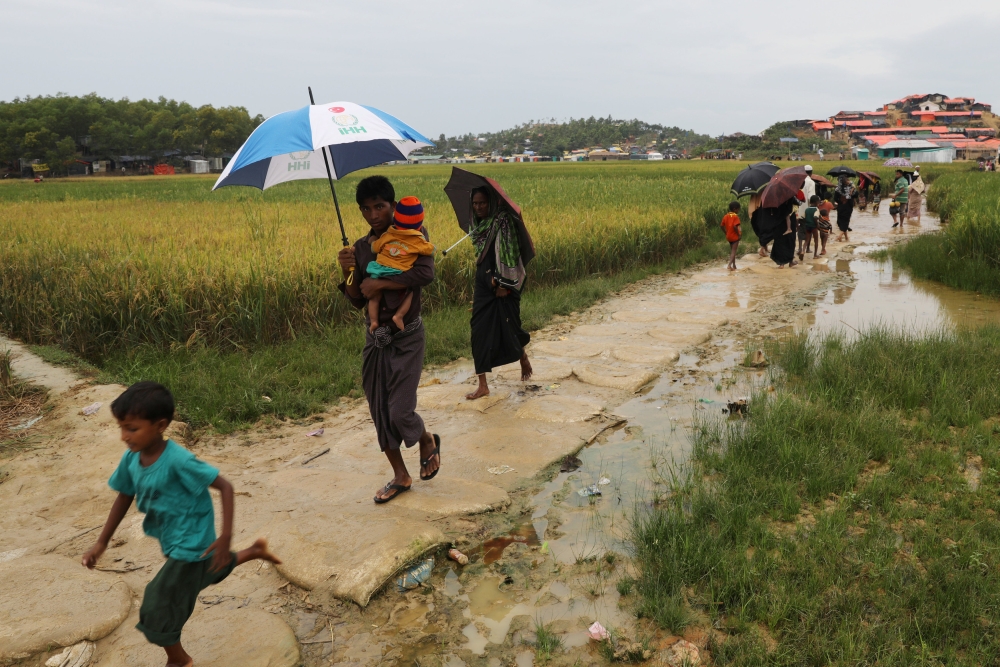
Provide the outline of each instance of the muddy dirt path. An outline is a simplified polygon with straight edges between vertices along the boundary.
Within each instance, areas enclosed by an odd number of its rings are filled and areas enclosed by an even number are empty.
[[[919,313],[930,323],[963,316],[998,318],[993,304],[929,305],[958,302],[863,258],[863,252],[938,226],[932,216],[893,234],[888,218],[857,214],[852,244],[830,244],[827,256],[788,271],[748,254],[734,274],[719,264],[650,278],[587,310],[559,320],[534,335],[530,350],[536,376],[522,384],[516,365],[494,373],[491,396],[470,403],[463,398],[475,380],[470,363],[462,361],[426,372],[419,394],[419,409],[432,431],[442,435],[442,473],[386,506],[375,506],[370,498],[388,477],[363,400],[345,401],[314,417],[221,437],[193,437],[183,423],[172,426],[173,437],[219,468],[237,489],[235,549],[265,534],[285,563],[276,569],[262,563],[245,566],[202,596],[184,641],[203,665],[427,664],[531,665],[536,623],[546,624],[562,638],[561,662],[589,664],[602,660],[584,633],[593,620],[664,647],[674,640],[637,624],[616,584],[627,572],[627,510],[667,489],[671,465],[687,459],[691,421],[699,411],[717,412],[766,376],[763,370],[743,367],[746,341],[810,327],[866,324],[864,314]],[[0,461],[0,528],[6,540],[0,555],[0,574],[14,585],[0,608],[0,659],[32,657],[27,664],[42,664],[48,647],[98,640],[93,665],[158,664],[159,656],[134,629],[143,588],[162,562],[157,543],[143,535],[140,516],[131,511],[95,574],[77,565],[105,518],[112,496],[106,483],[122,452],[108,405],[123,387],[80,383],[66,371],[47,366],[15,344],[15,372],[52,388],[50,401],[24,452]],[[415,591],[398,593],[390,580],[406,565],[432,553],[437,559],[430,582]],[[473,558],[465,568],[445,559],[442,547],[454,544]],[[694,628],[688,638],[704,646],[705,628]],[[412,470],[417,467],[417,451],[404,453]],[[928,303],[911,307],[914,292]],[[101,404],[91,416],[82,409]]]

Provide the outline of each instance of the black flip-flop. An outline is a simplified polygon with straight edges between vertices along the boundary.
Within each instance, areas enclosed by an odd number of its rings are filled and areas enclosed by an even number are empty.
[[[420,479],[423,481],[428,481],[434,478],[441,468],[440,452],[441,446],[441,440],[437,433],[432,435],[436,446],[427,459],[421,459],[420,464],[421,468],[426,466],[430,463],[430,459],[437,454],[439,458],[439,466],[428,476],[420,475]]]
[[[409,491],[412,487],[393,484],[390,482],[385,485],[383,491],[395,490],[396,492],[392,496],[381,498],[376,495],[373,501],[377,504],[384,504],[396,498],[404,492]]]

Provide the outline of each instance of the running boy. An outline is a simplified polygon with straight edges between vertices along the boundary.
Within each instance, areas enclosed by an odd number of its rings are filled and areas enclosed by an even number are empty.
[[[392,226],[372,244],[372,250],[376,255],[376,259],[368,264],[366,271],[371,278],[379,279],[403,273],[412,267],[418,256],[433,254],[434,246],[425,239],[423,230],[424,210],[419,199],[413,196],[404,197],[396,204]],[[377,292],[368,300],[368,310],[370,321],[370,332],[374,334],[379,325],[379,310],[382,292]],[[408,289],[391,321],[402,331],[404,327],[403,319],[409,310],[412,302],[413,294]]]
[[[727,268],[731,271],[737,270],[735,262],[738,248],[741,238],[741,225],[738,213],[741,204],[737,201],[732,201],[729,205],[729,212],[723,217],[720,225],[725,231],[727,240],[730,244],[730,256]]]
[[[230,550],[233,521],[233,487],[211,466],[197,459],[191,452],[162,436],[174,415],[174,401],[169,391],[160,384],[146,381],[134,384],[112,402],[111,409],[118,422],[127,450],[109,481],[111,488],[118,492],[107,521],[95,545],[82,556],[83,566],[93,569],[106,549],[111,538],[136,497],[139,511],[146,513],[142,528],[146,534],[157,539],[167,560],[145,589],[137,627],[149,642],[165,648],[168,667],[192,667],[193,661],[180,644],[181,630],[193,612],[199,593],[208,586],[223,581],[237,565],[258,558],[277,564],[282,562],[268,551],[266,539],[259,539],[249,548],[236,552]],[[222,534],[216,538],[213,506],[208,488],[220,490],[223,510]]]

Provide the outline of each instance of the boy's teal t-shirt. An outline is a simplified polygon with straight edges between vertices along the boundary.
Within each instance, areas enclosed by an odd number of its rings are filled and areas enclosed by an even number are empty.
[[[117,468],[108,481],[113,490],[136,498],[138,510],[146,514],[142,528],[146,534],[159,540],[163,554],[176,560],[191,562],[203,560],[202,554],[216,539],[213,504],[208,489],[218,476],[219,471],[169,439],[164,450],[156,462],[146,468],[140,465],[140,453],[126,450]]]

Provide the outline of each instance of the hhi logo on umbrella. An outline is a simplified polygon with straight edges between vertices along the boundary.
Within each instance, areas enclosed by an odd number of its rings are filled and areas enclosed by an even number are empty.
[[[338,128],[341,135],[356,134],[363,133],[367,134],[365,127],[358,124],[360,120],[355,116],[344,112],[346,111],[344,107],[332,107],[328,109],[334,114],[332,119],[334,123],[341,127]]]

